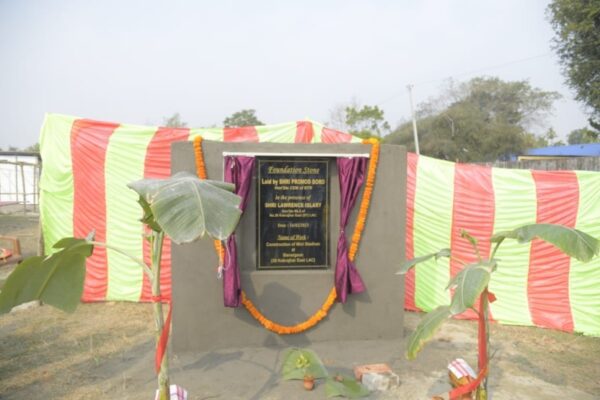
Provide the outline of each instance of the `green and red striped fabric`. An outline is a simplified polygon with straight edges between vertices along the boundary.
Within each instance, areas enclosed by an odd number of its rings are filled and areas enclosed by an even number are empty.
[[[44,166],[40,183],[42,227],[47,250],[63,236],[84,236],[95,229],[97,239],[122,248],[132,255],[149,261],[149,249],[142,237],[143,229],[136,194],[125,186],[136,179],[170,176],[170,144],[175,141],[191,140],[198,134],[209,140],[238,142],[315,143],[359,143],[360,139],[310,121],[264,126],[237,128],[179,129],[125,125],[50,114],[45,119],[41,134],[40,145]],[[470,244],[459,235],[463,228],[480,241],[482,254],[489,254],[490,247],[487,240],[492,233],[535,222],[562,223],[600,237],[600,173],[575,171],[552,172],[502,169],[454,163],[408,154],[406,256],[411,258],[447,247],[465,262],[473,260]],[[496,255],[502,261],[489,286],[498,299],[491,306],[491,317],[500,323],[538,326],[600,336],[600,259],[584,264],[564,256],[552,247],[538,240],[526,245],[508,240]],[[114,251],[97,248],[88,260],[83,301],[123,300],[128,301],[151,301],[150,286],[139,266]],[[450,301],[450,294],[445,288],[450,277],[459,271],[460,265],[445,259],[420,264],[406,276],[405,309],[429,311]],[[170,243],[167,239],[164,246],[161,286],[165,295],[170,296]],[[460,317],[471,318],[472,314],[466,313]]]
[[[406,255],[411,258],[433,252],[445,247],[451,248],[453,255],[466,262],[474,261],[471,245],[459,234],[463,228],[479,240],[482,256],[488,255],[490,251],[488,239],[493,232],[509,230],[530,223],[556,223],[578,228],[600,239],[600,173],[576,171],[540,171],[504,169],[453,163],[410,154],[408,159]],[[600,336],[600,257],[584,264],[566,256],[553,246],[536,239],[527,245],[507,240],[496,254],[499,265],[490,282],[490,289],[498,300],[491,304],[491,318],[503,324],[529,325]],[[436,307],[449,303],[450,293],[444,289],[450,277],[455,275],[461,268],[460,264],[442,259],[432,260],[417,266],[406,278],[405,309],[430,311]],[[472,314],[466,313],[460,317],[473,318]]]
[[[129,182],[144,178],[162,178],[170,175],[170,146],[171,142],[191,140],[199,134],[208,140],[235,142],[318,143],[360,143],[360,139],[345,133],[326,128],[312,121],[303,121],[267,126],[232,128],[182,129],[138,126],[104,122],[53,114],[47,114],[40,137],[41,152],[44,163],[40,185],[41,193],[41,216],[46,249],[52,250],[52,245],[62,237],[71,236],[84,237],[94,229],[97,240],[122,249],[136,258],[150,261],[150,250],[142,235],[144,228],[139,220],[140,212],[136,193],[126,187]],[[92,256],[88,258],[83,300],[88,302],[111,300],[136,301],[151,301],[151,287],[140,266],[110,248],[96,247]],[[168,298],[170,294],[170,242],[167,238],[164,245],[161,285],[163,295]]]

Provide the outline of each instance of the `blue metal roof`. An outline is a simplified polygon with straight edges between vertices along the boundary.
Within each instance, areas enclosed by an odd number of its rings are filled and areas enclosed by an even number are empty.
[[[592,143],[590,144],[582,144],[559,146],[550,146],[548,147],[531,149],[527,150],[526,155],[533,156],[550,156],[573,157],[600,157],[600,143]]]

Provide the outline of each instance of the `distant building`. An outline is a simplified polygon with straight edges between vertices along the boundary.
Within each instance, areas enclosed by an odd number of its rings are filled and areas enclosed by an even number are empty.
[[[600,143],[592,143],[590,144],[581,144],[557,146],[552,146],[527,150],[525,154],[518,156],[518,161],[537,160],[557,159],[579,157],[600,157]]]

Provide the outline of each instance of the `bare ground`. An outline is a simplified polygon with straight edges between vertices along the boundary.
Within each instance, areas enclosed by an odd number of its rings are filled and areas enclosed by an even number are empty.
[[[151,306],[147,304],[125,303],[82,304],[75,313],[69,315],[45,306],[0,316],[0,399],[152,399],[155,386],[153,366],[153,323]],[[535,328],[493,325],[491,334],[493,358],[490,375],[490,399],[600,399],[600,339]],[[468,321],[450,321],[414,362],[403,359],[404,340],[314,343],[311,347],[318,352],[331,371],[351,372],[353,366],[360,363],[388,362],[400,377],[402,386],[390,392],[372,395],[373,399],[425,399],[447,390],[446,364],[454,357],[463,357],[474,366],[476,357],[476,323]],[[278,377],[283,349],[276,347],[237,348],[171,357],[172,380],[188,389],[192,399],[325,399],[322,384],[312,392],[304,392],[299,382],[284,382]],[[0,215],[0,234],[22,235],[26,253],[35,254],[37,227],[37,218]],[[420,315],[407,312],[405,335],[414,330]]]

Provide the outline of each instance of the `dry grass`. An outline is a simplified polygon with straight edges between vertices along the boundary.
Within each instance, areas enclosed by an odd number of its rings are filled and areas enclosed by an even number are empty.
[[[46,306],[7,315],[0,318],[0,398],[79,399],[91,399],[104,398],[100,394],[109,391],[118,384],[115,380],[120,363],[124,368],[127,363],[145,352],[153,352],[153,321],[151,307],[147,304],[120,303],[84,304],[73,314],[69,315]],[[152,377],[153,369],[149,368],[148,375]]]
[[[74,314],[67,314],[47,306],[40,307],[0,316],[0,399],[99,399],[111,397],[111,393],[119,392],[118,398],[125,398],[120,394],[125,393],[133,378],[124,371],[143,357],[154,353],[154,326],[152,308],[149,304],[127,303],[114,303],[82,304]],[[20,237],[23,253],[27,256],[36,255],[38,241],[38,216],[16,214],[0,215],[0,233]],[[5,267],[0,270],[0,283],[10,272],[12,267]],[[148,365],[144,379],[152,379],[154,375],[153,367]]]
[[[154,371],[152,363],[154,344],[152,308],[149,304],[127,303],[82,304],[75,313],[69,315],[46,306],[0,316],[0,399],[110,399],[133,400],[150,398],[154,382]],[[546,393],[558,395],[552,398],[577,398],[562,393],[570,393],[571,388],[596,396],[600,391],[600,339],[529,327],[502,326],[494,324],[491,331],[492,351],[498,350],[492,362],[490,381],[497,398],[512,398],[511,390],[519,386],[522,396],[515,398],[537,399],[549,398]],[[476,352],[476,324],[468,321],[450,321],[417,361],[406,363],[398,351],[396,365],[403,381],[403,386],[410,394],[411,385],[418,389],[436,380],[438,375],[443,380],[446,360],[459,356],[474,360]],[[31,254],[37,245],[37,219],[29,217],[0,215],[0,234],[17,234],[23,237],[25,251]],[[188,388],[193,390],[192,399],[200,398],[205,390],[225,390],[218,378],[206,371],[194,371],[204,377],[204,382],[195,374]],[[411,313],[406,314],[406,333],[412,332],[421,316]],[[185,368],[173,372],[185,380]],[[239,383],[251,384],[238,375]],[[217,386],[211,389],[212,382]]]

